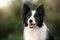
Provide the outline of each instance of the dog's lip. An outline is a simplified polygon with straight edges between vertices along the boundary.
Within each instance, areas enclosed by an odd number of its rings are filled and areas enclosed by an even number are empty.
[[[30,23],[32,24],[29,25],[36,25],[34,24]]]
[[[31,28],[33,28],[35,24],[30,23],[29,25],[28,23],[29,28],[33,29]]]
[[[34,27],[29,27],[32,29]]]

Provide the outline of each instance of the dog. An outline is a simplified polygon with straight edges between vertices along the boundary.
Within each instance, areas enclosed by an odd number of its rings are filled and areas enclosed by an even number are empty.
[[[24,35],[24,40],[53,40],[53,38],[52,34],[49,29],[48,29],[46,25],[43,21],[44,16],[45,14],[44,5],[43,4],[39,5],[39,7],[35,10],[31,10],[29,6],[26,4],[24,4],[23,7],[23,18],[24,28],[23,37]]]

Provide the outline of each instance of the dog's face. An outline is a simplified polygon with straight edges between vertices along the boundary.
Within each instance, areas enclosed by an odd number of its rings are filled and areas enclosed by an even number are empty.
[[[32,29],[32,26],[36,26],[41,27],[43,23],[44,11],[44,7],[45,6],[41,5],[35,10],[30,10],[30,8],[25,4],[24,3],[23,9],[24,13],[23,11],[23,20],[26,27],[29,26],[31,26]]]

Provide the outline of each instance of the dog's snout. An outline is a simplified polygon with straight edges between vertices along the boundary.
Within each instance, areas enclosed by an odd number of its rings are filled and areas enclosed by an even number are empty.
[[[30,20],[29,20],[30,23],[34,21]]]

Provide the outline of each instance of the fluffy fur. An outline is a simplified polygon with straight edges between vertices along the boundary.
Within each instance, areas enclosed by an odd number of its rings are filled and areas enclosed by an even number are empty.
[[[53,39],[52,35],[47,27],[43,21],[44,15],[44,8],[43,4],[39,6],[36,10],[32,10],[25,4],[24,3],[23,10],[24,11],[23,16],[24,28],[24,40],[53,40]]]

